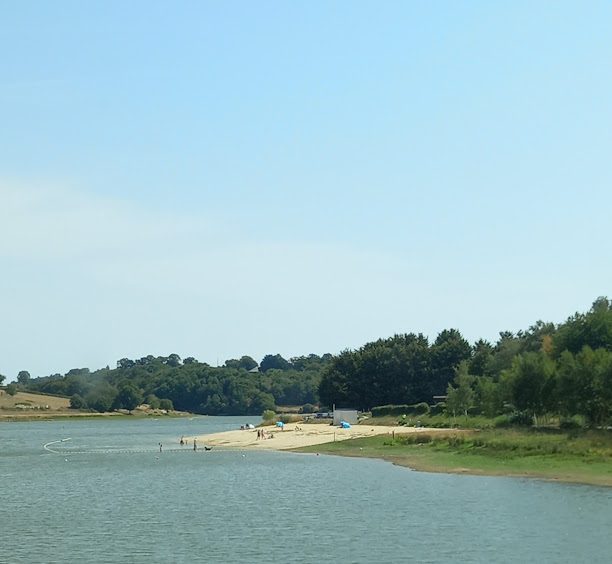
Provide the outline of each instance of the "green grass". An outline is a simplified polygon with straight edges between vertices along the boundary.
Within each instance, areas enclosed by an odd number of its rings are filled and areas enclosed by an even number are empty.
[[[570,482],[612,486],[612,433],[604,431],[594,431],[577,433],[549,432],[522,430],[493,430],[439,433],[420,432],[403,435],[395,434],[395,441],[389,436],[378,436],[344,441],[302,448],[300,452],[315,452],[360,457],[381,458],[419,470],[445,472],[533,477]]]

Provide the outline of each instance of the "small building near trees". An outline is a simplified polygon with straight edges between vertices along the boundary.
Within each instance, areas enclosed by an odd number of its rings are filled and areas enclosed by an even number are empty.
[[[358,423],[358,411],[351,409],[334,409],[333,414],[333,425],[340,425],[342,421],[347,422],[352,425]]]

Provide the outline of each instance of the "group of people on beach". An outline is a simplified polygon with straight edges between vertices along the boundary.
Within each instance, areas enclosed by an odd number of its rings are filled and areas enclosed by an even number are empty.
[[[263,429],[258,429],[257,432],[257,439],[260,440],[272,438],[275,436],[273,434]]]

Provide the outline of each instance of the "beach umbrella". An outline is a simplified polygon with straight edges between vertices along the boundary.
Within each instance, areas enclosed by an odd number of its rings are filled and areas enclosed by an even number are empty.
[[[278,421],[277,423],[276,421],[276,426],[282,428],[284,427],[284,423],[282,421]]]
[[[346,429],[352,428],[351,427],[351,426],[348,422],[344,421],[341,421],[341,428]]]

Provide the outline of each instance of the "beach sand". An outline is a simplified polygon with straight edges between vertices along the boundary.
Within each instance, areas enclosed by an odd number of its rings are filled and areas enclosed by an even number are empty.
[[[188,445],[192,443],[195,437],[199,446],[208,446],[238,449],[281,450],[290,450],[302,447],[356,438],[385,434],[389,435],[415,433],[425,431],[429,433],[436,432],[448,432],[448,429],[440,429],[371,425],[355,425],[348,429],[343,429],[335,426],[319,424],[285,424],[284,431],[274,426],[266,426],[255,429],[235,430],[186,438]],[[258,431],[263,430],[268,438],[258,440]]]

